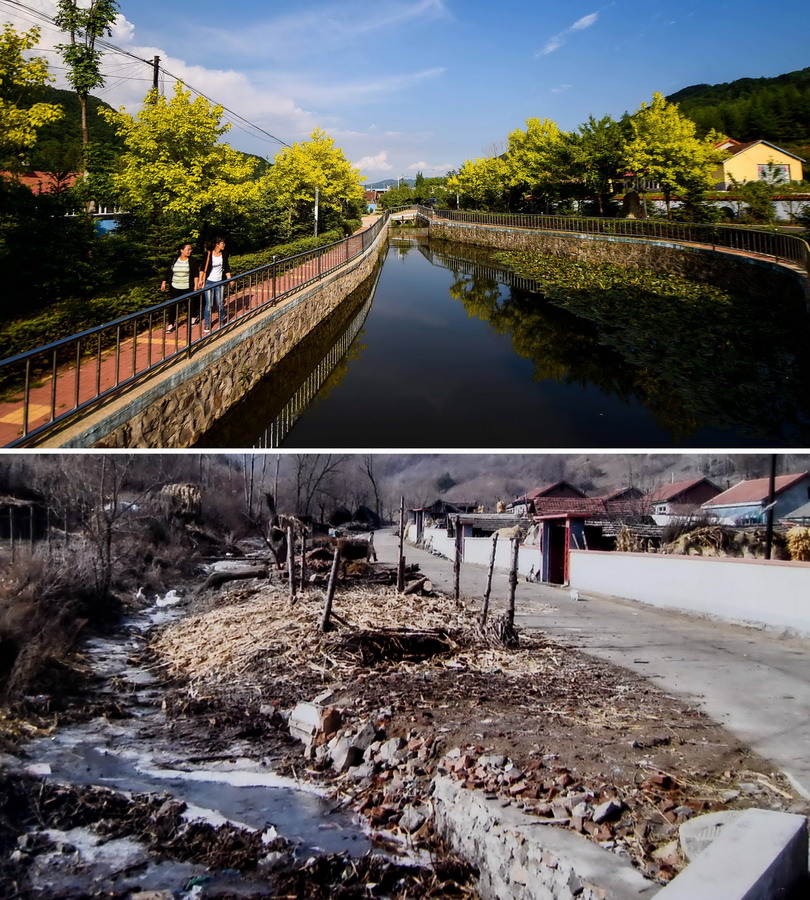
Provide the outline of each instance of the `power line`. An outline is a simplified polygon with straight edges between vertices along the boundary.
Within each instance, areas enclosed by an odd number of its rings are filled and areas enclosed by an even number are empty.
[[[245,126],[264,135],[274,142],[289,148],[290,144],[249,120],[190,85],[187,80],[175,75],[161,66],[160,72],[184,84],[190,91],[211,103],[222,108],[224,113],[228,113],[233,119],[223,116],[230,124],[235,126],[250,136],[257,139],[258,135],[246,130]],[[52,17],[17,0],[0,0],[34,16],[39,20],[49,25],[56,30],[61,32]],[[151,67],[154,61],[144,59],[102,38],[98,38],[95,43],[103,49],[120,54]],[[140,80],[134,78],[126,80]],[[143,79],[149,81],[152,79]]]

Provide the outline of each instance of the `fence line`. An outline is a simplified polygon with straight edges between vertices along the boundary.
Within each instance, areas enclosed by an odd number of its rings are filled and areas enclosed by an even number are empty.
[[[0,444],[11,447],[22,445],[71,416],[133,384],[166,363],[191,354],[192,350],[223,330],[232,330],[236,323],[276,305],[296,291],[318,281],[365,253],[386,225],[391,212],[387,212],[367,229],[328,245],[277,260],[220,283],[222,294],[219,315],[212,315],[211,334],[204,331],[203,310],[207,295],[214,291],[199,290],[68,337],[0,361],[0,384],[16,388],[13,400],[0,403]]]
[[[473,212],[417,206],[418,214],[429,221],[444,220],[473,224],[609,236],[631,236],[708,245],[751,253],[793,263],[810,275],[810,247],[806,241],[794,235],[729,226],[683,223],[660,220],[574,217],[570,216]]]

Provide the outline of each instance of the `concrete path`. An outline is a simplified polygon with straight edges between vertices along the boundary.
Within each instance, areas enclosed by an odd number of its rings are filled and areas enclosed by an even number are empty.
[[[771,632],[727,624],[605,596],[574,602],[567,590],[520,580],[517,589],[517,625],[529,629],[540,629],[550,637],[572,647],[644,675],[667,692],[689,700],[786,773],[806,799],[810,799],[810,640],[785,637]],[[442,590],[453,591],[453,562],[407,545],[405,552],[407,563],[418,562],[425,574]],[[480,600],[486,587],[486,568],[465,563],[461,572],[461,595]],[[375,545],[380,560],[395,564],[398,550],[397,538],[388,530],[375,533]],[[492,602],[496,610],[504,607],[507,590],[507,574],[495,571]]]

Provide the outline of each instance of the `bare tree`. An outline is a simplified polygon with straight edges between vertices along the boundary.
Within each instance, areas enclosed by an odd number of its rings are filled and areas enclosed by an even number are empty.
[[[346,458],[342,455],[322,454],[296,454],[295,484],[296,512],[305,515],[309,515],[312,504],[319,492],[323,491],[328,479],[339,471]]]
[[[374,456],[370,454],[362,456],[362,465],[372,487],[374,498],[374,510],[377,516],[381,516],[381,503],[380,492],[377,480],[374,470]]]

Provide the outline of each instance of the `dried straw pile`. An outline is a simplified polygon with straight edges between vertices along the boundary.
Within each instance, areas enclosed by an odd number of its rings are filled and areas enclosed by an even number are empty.
[[[810,561],[810,527],[795,526],[788,530],[787,535],[787,542],[791,559],[797,561]]]
[[[477,634],[477,615],[444,596],[403,596],[386,587],[354,587],[336,595],[335,610],[342,621],[338,630],[324,634],[318,631],[324,598],[320,592],[307,593],[291,606],[286,592],[270,586],[244,600],[244,592],[234,591],[232,597],[224,596],[215,608],[172,624],[154,641],[153,649],[161,659],[161,667],[171,675],[187,680],[192,693],[218,687],[276,696],[290,693],[282,689],[284,682],[297,693],[368,671],[367,657],[359,649],[360,638],[373,638],[377,643],[390,641],[393,659],[402,659],[401,646],[414,636],[439,636],[448,653],[485,643]]]

